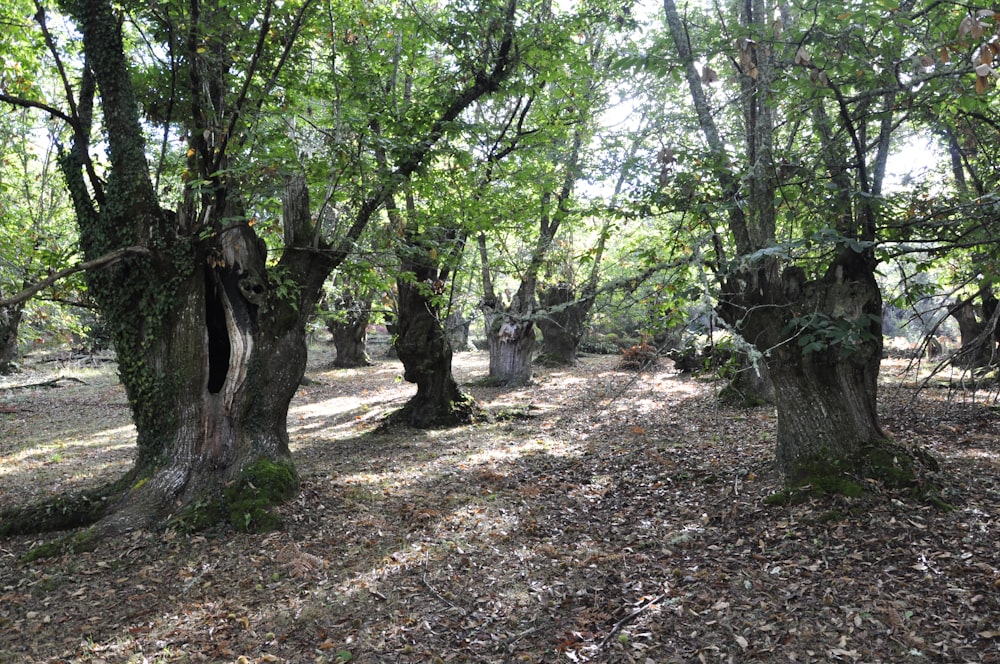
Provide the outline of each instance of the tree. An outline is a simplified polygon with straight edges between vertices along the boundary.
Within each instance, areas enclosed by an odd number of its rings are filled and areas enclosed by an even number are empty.
[[[709,65],[697,70],[690,23],[685,24],[672,0],[664,2],[670,38],[689,89],[706,150],[698,157],[711,177],[728,232],[717,245],[720,284],[718,311],[729,326],[755,347],[773,379],[778,417],[776,462],[792,486],[822,481],[829,487],[831,477],[876,477],[899,485],[916,481],[917,461],[927,457],[890,442],[880,425],[876,408],[877,378],[881,353],[881,295],[876,279],[878,229],[882,221],[880,203],[890,140],[907,106],[899,102],[915,79],[897,75],[895,63],[906,43],[904,32],[914,19],[911,2],[889,11],[879,7],[844,7],[818,3],[796,11],[759,0],[740,2],[715,45],[732,63],[731,86],[741,129],[726,136],[717,123],[710,88],[720,77]],[[843,29],[841,15],[851,22]]]
[[[417,385],[417,392],[397,416],[412,427],[423,428],[468,423],[476,411],[475,401],[460,389],[452,373],[452,347],[444,323],[449,305],[450,279],[464,249],[464,239],[456,226],[434,219],[421,223],[413,196],[408,194],[404,211],[390,205],[390,218],[394,219],[402,234],[396,249],[401,271],[397,280],[398,314],[394,347],[404,366],[404,379]]]
[[[327,323],[336,351],[334,366],[340,368],[354,368],[368,366],[372,363],[367,353],[367,327],[371,320],[372,295],[368,293],[357,295],[343,293],[334,299],[333,308]]]
[[[19,331],[30,298],[15,295],[50,274],[65,267],[75,253],[75,237],[69,216],[70,206],[59,179],[54,142],[46,129],[28,109],[18,109],[0,118],[0,245],[4,249],[0,259],[0,299],[8,300],[0,305],[0,374],[15,371],[18,357]],[[55,296],[50,288],[49,297]]]
[[[199,2],[153,5],[127,17],[158,43],[150,55],[167,64],[152,86],[170,92],[162,99],[147,98],[147,116],[164,123],[164,141],[184,135],[183,190],[176,212],[163,207],[154,186],[160,171],[150,167],[131,55],[142,41],[131,41],[116,6],[106,0],[67,2],[67,14],[83,37],[79,71],[50,30],[46,11],[37,12],[38,26],[50,44],[65,88],[66,110],[32,101],[69,125],[72,138],[62,157],[62,169],[75,206],[82,250],[88,259],[128,250],[132,252],[104,271],[88,273],[88,286],[112,330],[120,374],[136,424],[138,451],[133,469],[119,481],[54,510],[43,507],[6,520],[5,532],[95,524],[81,539],[154,524],[172,523],[193,529],[225,518],[241,529],[267,528],[275,523],[267,507],[294,494],[298,481],[289,450],[285,413],[305,369],[305,327],[327,276],[349,253],[374,214],[425,161],[433,147],[472,102],[499,89],[518,62],[517,32],[522,20],[516,2],[450,9],[414,7],[427,27],[421,40],[460,25],[468,29],[443,47],[445,54],[431,76],[439,85],[394,131],[391,170],[383,177],[358,182],[343,228],[323,229],[324,208],[313,215],[307,179],[293,162],[283,163],[281,256],[271,264],[247,202],[255,156],[268,151],[258,130],[270,110],[284,117],[289,110],[269,107],[301,89],[283,73],[310,70],[304,39],[325,41],[334,66],[327,71],[340,104],[340,128],[364,137],[371,120],[357,101],[373,94],[351,68],[358,60],[377,61],[386,54],[369,48],[360,14],[385,10],[381,5],[331,7],[344,27],[328,30],[313,22],[319,15],[311,0],[250,6]],[[107,146],[107,168],[102,174],[92,152]],[[23,103],[5,94],[3,101]]]
[[[518,285],[508,301],[502,301],[494,285],[486,236],[481,232],[477,239],[482,268],[483,298],[481,306],[490,356],[489,381],[499,385],[517,385],[530,381],[538,320],[548,314],[539,310],[537,295],[541,275],[560,229],[567,220],[575,215],[574,194],[576,184],[583,176],[586,149],[595,131],[597,113],[605,102],[603,85],[607,75],[607,56],[604,50],[608,29],[604,19],[578,27],[579,42],[574,50],[567,49],[560,60],[538,77],[536,92],[517,103],[536,114],[535,121],[546,130],[533,138],[534,151],[521,151],[517,164],[525,173],[525,188],[533,195],[522,201],[520,214],[534,217],[538,232],[528,243],[527,255],[518,275]],[[553,308],[572,316],[573,297]],[[510,206],[497,206],[510,214]],[[600,20],[608,17],[603,13],[598,13]],[[551,296],[557,300],[562,296],[556,293]]]

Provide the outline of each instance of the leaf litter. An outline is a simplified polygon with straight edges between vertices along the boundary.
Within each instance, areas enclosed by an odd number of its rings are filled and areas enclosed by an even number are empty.
[[[897,441],[924,445],[940,460],[946,497],[956,508],[950,512],[874,487],[879,500],[827,497],[792,506],[768,506],[763,500],[781,487],[772,465],[775,423],[773,408],[732,408],[716,399],[720,385],[662,369],[641,373],[619,371],[615,357],[588,356],[572,369],[540,369],[532,385],[514,390],[478,386],[488,363],[483,353],[456,354],[456,374],[487,414],[473,426],[431,431],[377,427],[383,415],[402,405],[415,389],[399,379],[401,365],[387,358],[365,369],[333,370],[329,348],[315,345],[308,375],[289,412],[289,429],[303,486],[297,498],[278,509],[286,527],[277,532],[250,536],[218,529],[196,534],[136,532],[85,553],[20,563],[39,537],[0,538],[0,662],[729,662],[1000,662],[1000,552],[998,546],[1000,410],[991,401],[940,388],[915,393],[900,364],[884,364],[881,404],[886,431]],[[135,435],[112,367],[59,370],[80,379],[44,389],[0,391],[0,507],[112,479],[127,468]]]

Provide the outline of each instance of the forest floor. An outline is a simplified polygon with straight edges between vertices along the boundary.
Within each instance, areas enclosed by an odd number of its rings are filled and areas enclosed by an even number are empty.
[[[792,506],[770,506],[763,500],[781,487],[773,468],[775,417],[772,408],[739,409],[719,402],[720,384],[675,373],[668,364],[640,373],[617,370],[617,357],[591,356],[572,369],[539,369],[532,386],[507,390],[476,385],[488,368],[484,353],[456,354],[455,374],[487,414],[473,426],[434,431],[376,430],[381,417],[402,405],[415,388],[401,381],[399,362],[381,357],[366,370],[332,370],[330,349],[320,343],[312,354],[307,384],[293,401],[288,422],[295,458],[304,481],[300,496],[280,509],[286,528],[270,534],[137,532],[87,553],[21,562],[39,537],[0,538],[0,662],[640,662],[1000,662],[1000,412],[995,395],[937,387],[917,393],[899,361],[884,364],[881,406],[886,429],[896,441],[924,445],[941,461],[943,489],[952,511],[874,489],[874,499],[823,498]],[[112,365],[79,361],[39,365],[0,384],[0,508],[109,480],[128,469],[135,437]],[[54,387],[3,389],[60,377]]]

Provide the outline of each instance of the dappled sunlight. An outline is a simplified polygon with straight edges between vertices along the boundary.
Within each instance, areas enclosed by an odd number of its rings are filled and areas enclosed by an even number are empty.
[[[302,422],[316,418],[330,418],[344,415],[352,411],[363,408],[366,402],[354,396],[349,397],[335,397],[290,408],[288,415],[289,422]],[[289,425],[289,433],[302,429],[302,425]]]
[[[136,433],[133,425],[104,430],[81,438],[55,438],[46,442],[37,442],[31,447],[0,457],[0,476],[31,470],[43,465],[50,466],[81,456],[103,455],[133,450]],[[87,475],[97,474],[95,464],[88,462],[88,466],[95,466],[87,469]],[[117,466],[119,463],[110,463],[105,466]],[[74,472],[75,477],[82,474]],[[114,443],[108,441],[122,441]]]

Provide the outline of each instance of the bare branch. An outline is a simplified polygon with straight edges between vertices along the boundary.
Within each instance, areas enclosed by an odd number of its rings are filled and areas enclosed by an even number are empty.
[[[10,95],[4,93],[0,93],[0,101],[18,107],[39,109],[51,116],[60,119],[73,126],[74,122],[72,118],[62,110],[41,102]]]
[[[45,279],[30,286],[14,296],[0,300],[0,308],[11,306],[27,300],[42,290],[62,279],[78,272],[94,269],[101,268],[124,258],[129,255],[140,254],[149,254],[149,249],[139,246],[131,246],[104,255],[55,272]]]

